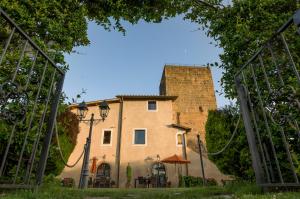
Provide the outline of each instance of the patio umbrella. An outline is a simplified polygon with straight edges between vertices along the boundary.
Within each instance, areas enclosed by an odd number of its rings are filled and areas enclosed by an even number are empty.
[[[175,154],[174,155],[164,159],[160,162],[164,162],[163,163],[175,164],[175,173],[176,171],[176,164],[185,164],[192,163],[188,160],[185,160],[179,156]]]
[[[162,160],[161,162],[173,164],[184,164],[191,163],[189,160],[185,160],[183,159],[179,156],[175,154],[174,155],[169,157]]]
[[[96,165],[98,159],[95,157],[93,157],[92,162],[92,163],[90,171],[91,173],[95,173],[97,168]]]

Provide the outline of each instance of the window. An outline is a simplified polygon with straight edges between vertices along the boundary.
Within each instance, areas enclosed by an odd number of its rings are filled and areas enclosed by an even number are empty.
[[[148,101],[148,109],[149,111],[153,111],[157,110],[157,102],[155,101]]]
[[[111,145],[111,140],[112,134],[111,130],[104,130],[102,136],[102,144],[105,145]]]
[[[176,134],[176,145],[178,146],[182,146],[183,142],[183,134],[180,132]]]
[[[142,129],[137,129],[135,130],[134,131],[134,142],[132,142],[136,145],[145,145],[146,143],[146,130]]]

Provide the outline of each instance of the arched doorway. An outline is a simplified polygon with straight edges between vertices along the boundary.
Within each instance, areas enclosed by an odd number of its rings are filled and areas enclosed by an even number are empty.
[[[97,168],[95,181],[94,185],[95,187],[104,188],[110,187],[111,177],[110,179],[111,172],[111,168],[109,164],[107,163],[101,163]]]
[[[97,176],[101,177],[99,176],[104,177],[110,177],[111,168],[109,164],[107,163],[103,163],[101,164],[97,167],[97,168],[96,176],[99,177]]]
[[[160,162],[157,162],[152,165],[152,183],[151,181],[152,186],[161,187],[166,187],[167,183],[166,168],[164,164]]]

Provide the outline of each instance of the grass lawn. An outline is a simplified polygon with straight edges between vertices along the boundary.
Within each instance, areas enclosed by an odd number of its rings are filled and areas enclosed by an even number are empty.
[[[286,192],[288,193],[274,193],[262,194],[257,186],[246,184],[241,185],[234,185],[223,187],[216,186],[193,188],[172,188],[166,189],[162,188],[156,189],[93,189],[81,190],[70,188],[62,188],[56,185],[45,185],[37,191],[20,190],[13,192],[8,192],[0,193],[0,198],[3,199],[108,199],[121,198],[128,199],[132,198],[143,199],[186,199],[190,198],[217,199],[231,199],[229,198],[238,199],[300,199],[300,193]]]

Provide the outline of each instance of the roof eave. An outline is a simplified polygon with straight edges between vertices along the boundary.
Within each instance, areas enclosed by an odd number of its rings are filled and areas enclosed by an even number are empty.
[[[177,98],[177,96],[173,96],[157,95],[158,96],[152,95],[154,96],[148,95],[150,96],[146,95],[117,95],[116,97],[120,99],[127,100],[170,100],[175,101]]]
[[[181,129],[181,130],[185,130],[186,132],[190,132],[191,130],[191,128],[190,127],[182,126],[184,125],[174,124],[169,125],[174,128]]]

